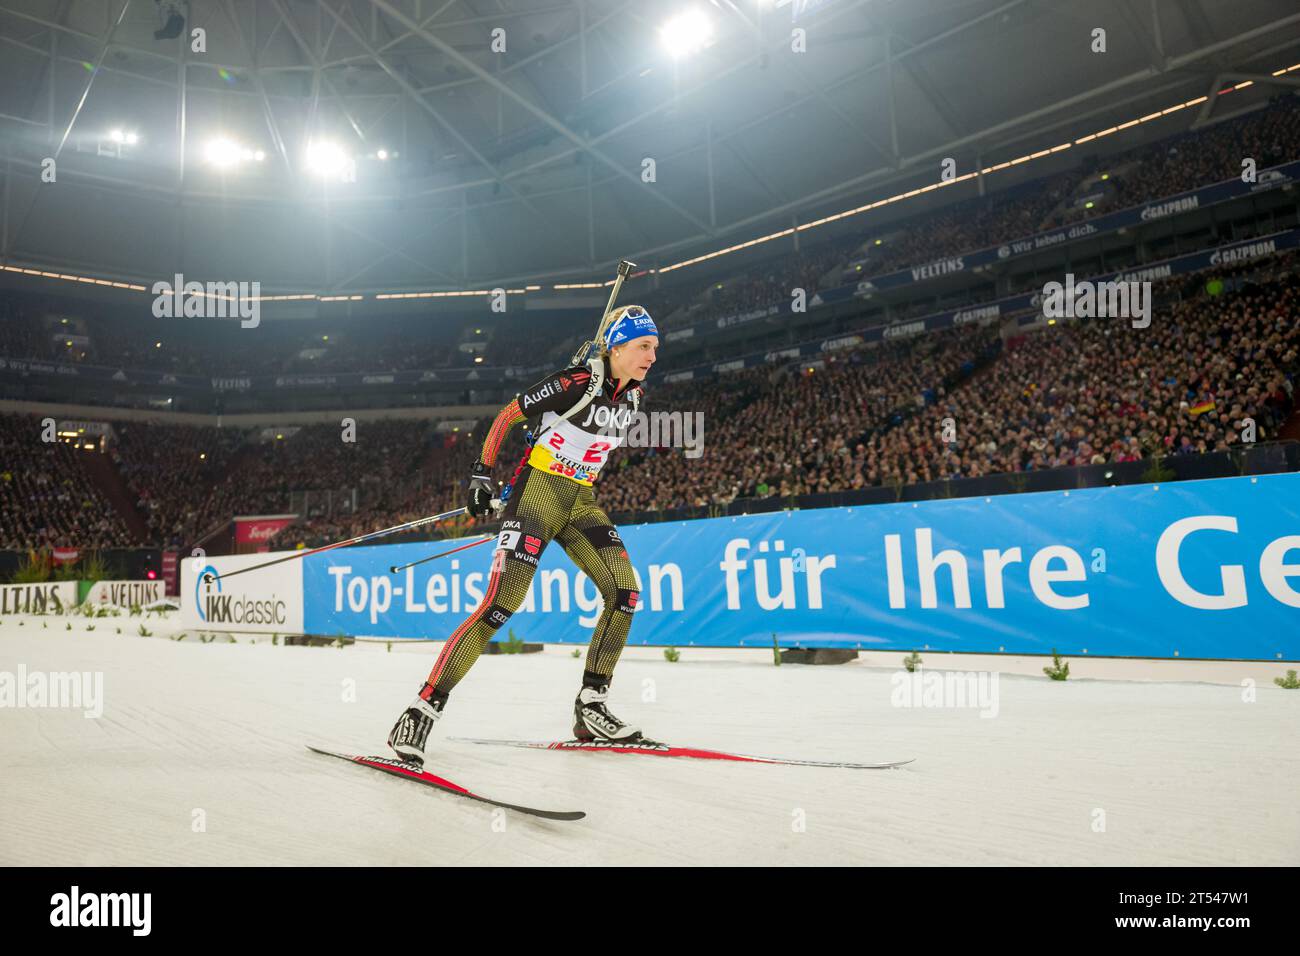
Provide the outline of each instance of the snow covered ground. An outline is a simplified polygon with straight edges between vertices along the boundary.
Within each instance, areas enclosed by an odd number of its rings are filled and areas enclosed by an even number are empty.
[[[586,810],[582,822],[542,821],[493,809],[306,751],[306,743],[381,755],[386,733],[429,669],[440,645],[362,644],[341,648],[288,647],[241,635],[205,644],[156,616],[144,623],[154,637],[138,636],[139,620],[43,617],[0,617],[0,675],[102,672],[102,717],[86,718],[82,710],[0,706],[0,863],[88,865],[473,864],[949,864],[1300,864],[1300,693],[1272,685],[1286,666],[1268,663],[1072,660],[1070,682],[1049,682],[1038,659],[930,655],[928,671],[998,668],[996,716],[982,717],[979,708],[899,706],[898,654],[873,653],[842,667],[773,666],[770,652],[683,648],[680,662],[668,663],[657,648],[628,649],[610,703],[653,736],[683,745],[811,759],[874,761],[917,758],[903,770],[872,771],[745,765],[608,754],[538,752],[445,741],[431,770],[487,796],[545,808]],[[567,648],[549,647],[539,655],[483,657],[456,691],[436,736],[565,739],[583,663]]]

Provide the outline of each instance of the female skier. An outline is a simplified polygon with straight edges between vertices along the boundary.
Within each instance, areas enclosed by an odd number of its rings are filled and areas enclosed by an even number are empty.
[[[429,676],[389,734],[388,743],[401,759],[423,766],[428,735],[456,684],[463,678],[492,637],[523,602],[545,546],[554,538],[599,589],[605,603],[588,650],[582,685],[574,704],[574,735],[579,739],[640,740],[641,732],[614,716],[606,707],[609,684],[626,639],[639,596],[629,556],[616,529],[594,499],[593,484],[611,451],[622,443],[621,433],[640,402],[642,381],[656,360],[657,328],[644,308],[631,304],[605,314],[598,359],[550,374],[501,409],[490,428],[470,477],[468,511],[479,517],[491,512],[494,489],[491,472],[509,429],[527,421],[535,438],[515,471],[483,600],[448,639]]]

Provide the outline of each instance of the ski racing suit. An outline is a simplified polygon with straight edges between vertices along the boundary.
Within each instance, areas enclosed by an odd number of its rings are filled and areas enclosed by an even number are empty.
[[[493,636],[522,605],[544,549],[554,539],[597,587],[605,603],[587,652],[584,682],[608,684],[627,637],[640,594],[627,551],[616,528],[594,499],[593,484],[612,451],[622,443],[628,419],[642,397],[640,380],[615,383],[605,356],[605,377],[600,393],[568,420],[560,419],[585,394],[592,372],[585,366],[570,367],[546,376],[503,408],[494,419],[482,446],[479,462],[491,468],[510,429],[525,421],[538,437],[516,469],[512,491],[501,515],[502,522],[483,600],[448,639],[427,680],[424,696],[444,698],[469,670]]]

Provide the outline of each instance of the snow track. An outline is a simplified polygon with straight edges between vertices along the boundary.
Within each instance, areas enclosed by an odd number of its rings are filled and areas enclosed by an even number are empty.
[[[73,709],[0,708],[0,864],[118,865],[407,864],[1191,864],[1299,864],[1300,694],[1271,686],[1275,665],[1186,663],[1186,674],[1220,683],[1081,680],[1060,683],[1002,672],[998,716],[986,720],[974,709],[899,708],[891,704],[893,668],[858,663],[837,667],[772,667],[770,652],[716,654],[684,647],[681,663],[669,664],[650,650],[630,650],[620,666],[610,704],[653,736],[684,745],[809,759],[879,761],[917,757],[906,769],[873,772],[493,748],[446,741],[430,770],[493,799],[588,812],[580,823],[549,822],[494,810],[307,752],[305,744],[383,755],[386,732],[433,662],[438,645],[305,648],[219,637],[211,644],[135,636],[137,621],[96,619],[93,633],[78,619],[27,617],[0,622],[0,672],[103,672],[103,716],[94,720]],[[565,739],[583,662],[560,647],[539,655],[483,657],[459,687],[435,735]],[[990,666],[987,659],[935,656],[946,668]],[[1240,676],[1257,677],[1258,700],[1244,702]]]

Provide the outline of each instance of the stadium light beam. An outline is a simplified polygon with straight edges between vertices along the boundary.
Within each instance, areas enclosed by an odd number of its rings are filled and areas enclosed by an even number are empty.
[[[211,165],[219,169],[232,169],[246,162],[263,162],[266,154],[260,149],[255,150],[221,135],[209,141],[204,148],[204,158]]]
[[[354,166],[354,161],[339,144],[329,141],[313,141],[308,144],[306,155],[306,168],[313,174],[321,178],[336,179],[346,179]]]
[[[665,50],[675,59],[696,53],[712,44],[714,37],[713,23],[702,11],[692,9],[683,12],[669,19],[660,29],[661,42]]]
[[[205,159],[210,165],[222,169],[233,168],[240,162],[242,153],[241,148],[234,142],[225,138],[219,138],[209,141],[205,147],[204,154]]]

